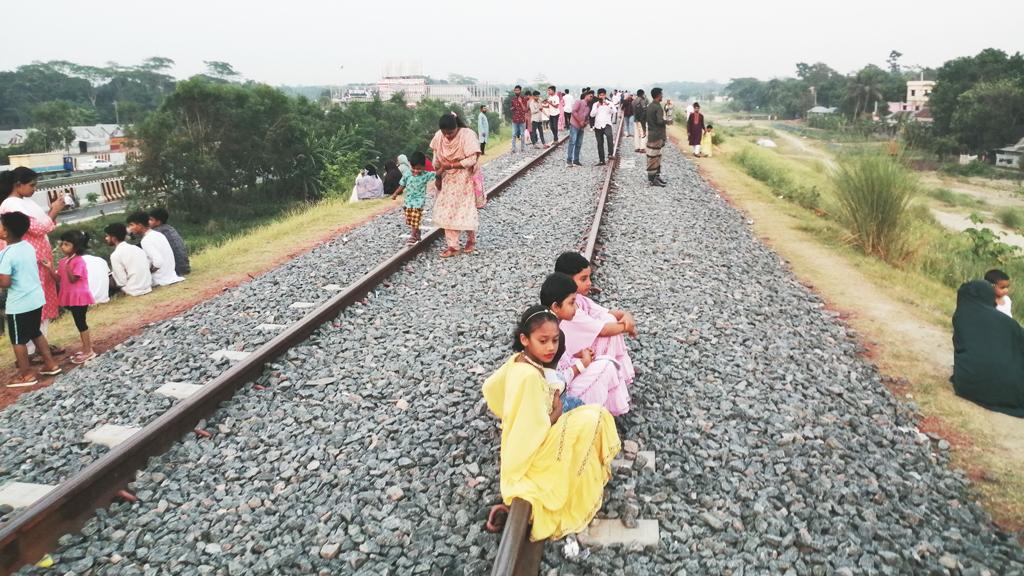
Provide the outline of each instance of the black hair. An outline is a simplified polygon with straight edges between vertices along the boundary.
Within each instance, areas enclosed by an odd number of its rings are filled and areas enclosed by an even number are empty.
[[[9,235],[9,240],[16,238],[20,240],[27,232],[30,226],[30,221],[28,216],[20,212],[11,212],[0,215],[0,222],[7,231]]]
[[[480,107],[480,109],[481,111],[488,106],[485,105],[487,104],[482,104]]]
[[[137,211],[130,214],[126,219],[126,223],[131,224],[139,224],[143,226],[148,228],[149,224],[148,221],[149,217],[147,213],[141,211]]]
[[[398,169],[396,161],[391,159],[385,161],[384,167],[385,173],[394,171]]]
[[[38,179],[38,173],[28,167],[20,166],[11,170],[0,173],[0,199],[6,199],[13,191],[15,184],[28,184]]]
[[[693,105],[694,108],[700,108],[700,106],[699,102],[694,102]]]
[[[663,90],[659,87],[656,87],[651,89],[651,97],[652,99],[662,95]]]
[[[372,164],[368,164],[364,166],[364,168],[369,176],[376,176],[378,175],[377,168]]]
[[[514,86],[514,89],[518,89],[522,90],[522,89],[521,85],[518,85],[518,84]]]
[[[519,320],[513,333],[512,347],[513,351],[521,352],[525,349],[520,340],[520,336],[524,335],[528,337],[532,333],[546,322],[551,322],[558,323],[558,318],[547,307],[540,305],[532,305],[524,311]]]
[[[538,96],[538,97],[542,94],[539,91],[535,90],[534,89],[533,94],[534,96]]]
[[[547,88],[550,90],[555,91],[557,90],[555,86],[553,85],[549,85]]]
[[[560,272],[556,272],[549,275],[543,282],[540,292],[540,300],[542,305],[549,308],[556,303],[560,303],[577,291],[577,285],[571,276]]]
[[[1000,281],[1009,281],[1010,277],[1003,271],[999,269],[993,269],[986,272],[983,278],[988,282],[993,285],[997,284]]]
[[[426,160],[424,153],[418,151],[410,154],[409,160],[410,166],[416,167],[420,167],[425,166]]]
[[[607,94],[607,92],[605,88],[600,88],[596,91],[598,95],[603,94]]]
[[[636,96],[643,96],[645,95],[645,91],[642,89],[638,89],[636,92]]]
[[[70,243],[73,247],[75,254],[80,255],[84,254],[86,251],[88,246],[89,238],[88,234],[81,230],[69,230],[62,233],[60,237],[60,241]]]
[[[706,129],[713,129],[713,125],[709,123],[709,124],[706,125]]]
[[[577,252],[569,251],[559,255],[555,263],[554,271],[570,276],[574,276],[583,270],[591,266],[590,262],[583,256]]]
[[[165,208],[161,207],[157,207],[150,210],[149,217],[158,221],[162,223],[162,224],[166,224],[169,218],[169,213]]]
[[[442,130],[448,130],[460,128],[467,128],[467,126],[463,120],[454,112],[446,112],[440,117],[438,126]]]
[[[111,223],[104,228],[104,233],[123,242],[127,236],[127,231],[125,225],[120,223]]]

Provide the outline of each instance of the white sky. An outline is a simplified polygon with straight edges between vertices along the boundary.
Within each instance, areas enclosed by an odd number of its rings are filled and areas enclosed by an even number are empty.
[[[629,0],[526,1],[458,0],[450,1],[370,0],[344,1],[310,0],[266,1],[186,0],[88,4],[77,0],[51,0],[47,2],[18,1],[5,6],[4,49],[0,55],[0,69],[9,70],[26,63],[58,59],[98,65],[111,60],[130,65],[150,56],[166,56],[178,62],[172,74],[182,77],[203,71],[203,60],[229,61],[245,78],[273,84],[333,84],[374,81],[387,65],[412,64],[431,76],[445,79],[450,71],[502,83],[544,75],[553,83],[631,86],[671,80],[723,80],[743,76],[769,77],[793,75],[796,61],[823,61],[844,73],[870,62],[883,66],[891,49],[903,52],[902,64],[936,66],[948,59],[995,47],[1011,53],[1024,50],[1024,0],[993,0],[985,3],[939,0],[925,2],[809,0],[671,1],[652,2]]]

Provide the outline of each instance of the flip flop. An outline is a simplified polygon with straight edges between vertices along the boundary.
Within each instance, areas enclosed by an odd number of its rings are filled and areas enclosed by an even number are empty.
[[[485,528],[488,532],[495,533],[500,533],[503,529],[509,513],[509,508],[503,504],[493,505],[489,513]]]
[[[11,382],[6,385],[7,388],[15,388],[30,387],[35,385],[39,382],[35,377],[31,376],[26,376],[19,379],[17,379]]]
[[[460,252],[458,249],[454,249],[449,247],[440,254],[440,258],[448,258],[456,255]]]
[[[79,365],[84,364],[89,361],[97,357],[97,353],[93,352],[86,356],[83,356],[80,352],[73,355],[71,359],[72,364]]]
[[[39,372],[40,375],[49,376],[53,376],[58,375],[63,372],[59,366],[54,369],[49,371],[41,370]]]

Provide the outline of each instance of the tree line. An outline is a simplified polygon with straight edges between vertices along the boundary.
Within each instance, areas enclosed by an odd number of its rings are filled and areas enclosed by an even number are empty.
[[[1017,53],[1010,55],[998,49],[985,49],[976,55],[957,58],[946,62],[937,69],[901,66],[900,59],[902,54],[895,50],[890,53],[886,69],[870,64],[851,74],[843,74],[820,62],[812,64],[801,62],[796,65],[796,76],[763,81],[755,78],[735,78],[725,87],[732,100],[731,105],[734,110],[768,114],[785,119],[803,118],[816,101],[818,105],[837,108],[839,115],[833,127],[863,127],[876,110],[881,116],[889,113],[887,102],[905,101],[906,81],[921,79],[936,81],[928,103],[934,123],[907,125],[904,130],[909,144],[941,154],[966,153],[989,153],[992,149],[1012,144],[1024,136],[1024,55]]]

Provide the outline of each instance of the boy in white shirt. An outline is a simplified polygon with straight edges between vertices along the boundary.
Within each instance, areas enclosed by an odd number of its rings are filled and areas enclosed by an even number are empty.
[[[130,296],[140,296],[151,292],[153,285],[149,261],[144,251],[140,248],[125,241],[127,234],[127,228],[121,224],[115,223],[107,226],[104,230],[106,243],[115,248],[110,257],[111,269],[111,289],[118,289]]]
[[[185,280],[176,274],[174,255],[170,245],[165,236],[159,232],[149,228],[149,218],[146,212],[135,212],[127,218],[127,229],[135,236],[141,238],[140,245],[145,252],[150,264],[154,286],[165,286]]]
[[[986,281],[993,285],[995,290],[995,305],[996,309],[1012,318],[1012,302],[1009,296],[1010,286],[1010,278],[1005,272],[999,269],[994,269],[987,271],[984,277]]]

